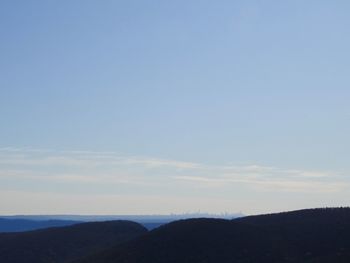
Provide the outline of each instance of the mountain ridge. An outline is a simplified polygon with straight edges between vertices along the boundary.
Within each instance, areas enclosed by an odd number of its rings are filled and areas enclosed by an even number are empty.
[[[253,262],[266,263],[298,263],[302,262],[309,263],[341,263],[350,262],[350,208],[333,208],[331,209],[309,209],[280,213],[245,217],[231,220],[209,219],[193,219],[176,221],[162,226],[135,239],[86,258],[73,262],[77,263],[191,263],[217,263],[230,263],[234,262],[247,263]]]
[[[61,227],[55,227],[44,229],[35,230],[23,232],[9,233],[0,233],[0,263],[62,263],[85,256],[119,243],[124,242],[143,234],[148,230],[141,225],[130,221],[106,221],[104,222],[93,222],[77,224],[71,226]]]

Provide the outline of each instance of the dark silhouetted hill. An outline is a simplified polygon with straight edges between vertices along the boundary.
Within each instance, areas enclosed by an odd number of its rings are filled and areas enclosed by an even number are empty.
[[[33,230],[46,228],[67,226],[75,224],[81,223],[83,222],[68,220],[45,220],[39,221],[23,219],[14,219],[0,218],[0,232],[20,232]]]
[[[58,227],[18,233],[4,233],[0,234],[0,263],[62,263],[88,255],[117,244],[124,242],[141,235],[147,232],[147,229],[136,223],[128,221],[109,221],[105,222],[84,223],[66,227]]]
[[[104,251],[75,262],[76,263],[284,263],[350,263],[350,208],[335,208],[333,209],[311,209],[275,214],[248,217],[232,220],[206,219],[197,219],[177,221],[160,227],[146,234],[128,242],[117,245]]]

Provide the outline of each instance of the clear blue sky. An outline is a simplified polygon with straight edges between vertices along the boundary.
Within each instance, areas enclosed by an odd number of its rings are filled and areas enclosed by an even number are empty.
[[[350,1],[276,1],[203,1],[145,1],[35,0],[31,1],[3,0],[0,6],[0,214],[37,213],[123,213],[144,214],[194,211],[259,213],[318,206],[349,205],[350,167],[349,157],[350,141],[350,30]]]

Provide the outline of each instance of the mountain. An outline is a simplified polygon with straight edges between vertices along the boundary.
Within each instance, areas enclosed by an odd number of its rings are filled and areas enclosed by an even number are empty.
[[[196,212],[198,213],[169,214],[167,215],[159,215],[155,214],[147,215],[73,215],[75,214],[69,215],[19,215],[5,216],[1,216],[1,218],[8,219],[23,219],[39,221],[50,220],[65,220],[87,222],[106,221],[119,220],[123,220],[132,221],[140,223],[167,223],[178,220],[196,218],[217,218],[230,219],[245,216],[240,213],[233,213],[215,214]]]
[[[196,213],[172,214],[166,215],[95,215],[26,215],[4,216],[0,216],[0,232],[11,232],[26,231],[48,227],[70,225],[74,223],[120,220],[124,220],[136,222],[141,224],[149,230],[152,230],[164,224],[183,219],[198,218],[218,218],[229,219],[241,217],[244,215],[240,213],[231,213],[217,214],[201,213]],[[63,223],[67,221],[67,224]]]
[[[79,223],[82,223],[78,221],[66,220],[47,220],[39,221],[24,219],[14,219],[0,218],[0,232],[20,232],[33,230],[45,228],[56,227],[67,226]]]
[[[58,227],[18,233],[0,233],[0,263],[63,263],[94,253],[112,246],[139,236],[147,232],[147,229],[136,223],[128,221],[109,221],[105,222],[83,223],[65,227]]]
[[[266,215],[246,217],[233,220],[211,219],[198,219],[182,220],[162,226],[148,233],[128,242],[120,244],[73,263],[218,263],[297,263],[350,263],[350,208],[335,208],[333,209],[313,209]]]

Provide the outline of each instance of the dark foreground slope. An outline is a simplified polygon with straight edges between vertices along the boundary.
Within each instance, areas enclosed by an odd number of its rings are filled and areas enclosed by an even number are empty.
[[[350,209],[340,209],[324,209],[304,210],[285,213],[242,218],[234,220],[198,219],[178,221],[161,227],[147,234],[129,242],[121,244],[77,262],[82,263],[216,263],[233,263],[237,262],[244,263],[280,263],[284,262],[295,263],[346,263],[350,262]]]
[[[27,232],[15,233],[6,233],[0,234],[0,263],[61,263],[65,262],[94,253],[98,251],[119,243],[124,242],[143,234],[148,231],[144,227],[136,223],[128,221],[110,221],[106,222],[86,223],[65,227],[61,227],[51,228]]]

